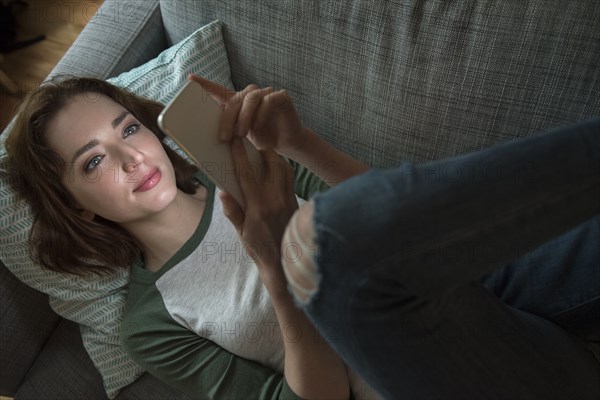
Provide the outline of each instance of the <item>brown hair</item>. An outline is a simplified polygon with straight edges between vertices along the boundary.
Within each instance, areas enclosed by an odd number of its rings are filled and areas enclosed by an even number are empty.
[[[119,269],[128,267],[141,253],[140,243],[119,225],[98,216],[92,221],[85,219],[77,208],[75,200],[63,184],[64,160],[49,147],[46,135],[48,124],[70,99],[77,95],[90,92],[107,96],[130,112],[162,141],[165,136],[157,125],[157,118],[164,105],[160,103],[140,97],[106,82],[95,78],[55,78],[41,86],[25,98],[18,110],[13,127],[6,144],[11,166],[15,172],[10,182],[19,195],[30,203],[34,218],[34,222],[30,234],[30,251],[33,260],[47,269],[79,275],[96,274],[109,274]],[[175,169],[177,188],[189,194],[195,193],[198,184],[191,177],[198,169],[187,162],[163,142],[164,148]]]

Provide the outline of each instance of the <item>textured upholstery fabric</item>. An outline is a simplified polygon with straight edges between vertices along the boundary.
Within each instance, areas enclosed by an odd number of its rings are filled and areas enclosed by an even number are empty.
[[[79,350],[82,344],[75,324],[64,319],[60,324],[31,369],[16,394],[16,398],[23,400],[58,399],[65,400],[107,400],[106,394],[102,390],[90,391],[90,387],[102,387],[102,380],[91,361],[85,352]],[[189,400],[189,396],[176,391],[145,373],[138,381],[119,394],[116,400]]]
[[[50,77],[57,74],[68,74],[78,76],[91,76],[101,78],[108,78],[129,70],[153,58],[167,47],[164,34],[158,0],[135,0],[133,1],[106,1],[98,10],[78,37],[75,45],[71,47],[51,73]]]
[[[163,0],[161,6],[167,37],[175,42],[193,29],[192,22],[204,23],[217,18],[224,22],[224,32],[234,83],[238,89],[250,83],[287,88],[297,103],[305,123],[343,149],[374,166],[390,166],[402,161],[425,161],[481,148],[519,136],[523,136],[600,113],[600,60],[600,9],[596,0],[565,2],[561,0],[511,1],[427,1],[420,0],[384,1],[377,0],[345,2],[334,0],[281,1],[263,0],[250,7],[243,1],[178,2]]]
[[[2,289],[0,293],[0,303],[2,307],[0,317],[1,324],[0,335],[0,386],[0,395],[8,395],[13,394],[42,349],[44,345],[60,321],[59,317],[50,310],[47,296],[30,288],[22,288],[22,285],[4,266],[0,266],[0,282],[2,282]],[[23,312],[22,305],[24,301],[30,308],[27,312]]]
[[[74,344],[81,344],[81,338],[77,329],[70,329],[74,323],[63,319],[55,333],[45,345],[44,350],[37,359],[15,396],[20,399],[74,399],[105,400],[106,396],[102,391],[90,394],[87,388],[90,384],[94,386],[102,385],[101,378],[88,356],[84,353],[76,351]],[[60,377],[58,380],[54,371],[60,371]]]

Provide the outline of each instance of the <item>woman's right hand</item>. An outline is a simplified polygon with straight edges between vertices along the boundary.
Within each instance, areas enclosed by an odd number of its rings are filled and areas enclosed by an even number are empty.
[[[292,100],[285,90],[275,91],[271,88],[260,88],[255,85],[250,85],[240,92],[234,92],[221,85],[191,74],[190,79],[202,85],[221,106],[223,110],[219,131],[219,136],[222,141],[230,141],[234,136],[243,137],[247,136],[254,146],[261,150],[269,148],[275,149],[279,154],[286,155],[301,150],[306,139],[307,133],[300,120]]]
[[[224,214],[234,225],[248,253],[254,260],[257,266],[262,280],[269,293],[271,302],[275,311],[284,343],[284,374],[290,388],[301,398],[346,399],[350,397],[349,381],[345,365],[308,319],[301,309],[296,307],[288,290],[281,263],[280,245],[285,227],[298,206],[294,193],[294,180],[291,166],[270,148],[261,151],[264,162],[264,172],[261,177],[245,173],[252,170],[240,138],[236,136],[232,141],[231,148],[235,166],[235,172],[246,201],[246,210],[242,210],[233,197],[221,191]],[[289,336],[288,327],[293,327],[295,334]]]
[[[294,192],[294,179],[292,167],[271,149],[260,150],[263,160],[263,172],[260,176],[248,173],[255,170],[251,166],[240,138],[236,137],[232,140],[231,147],[236,177],[242,190],[246,205],[244,211],[232,196],[225,192],[221,192],[220,196],[223,203],[224,214],[234,226],[248,254],[255,262],[265,285],[270,292],[281,290],[287,287],[281,266],[280,247],[284,231],[292,215],[299,208]]]

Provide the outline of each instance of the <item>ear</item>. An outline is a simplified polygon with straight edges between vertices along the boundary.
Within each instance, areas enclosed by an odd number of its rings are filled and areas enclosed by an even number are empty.
[[[90,222],[94,220],[95,216],[96,215],[92,212],[87,210],[79,210],[80,214],[85,220],[90,221]]]

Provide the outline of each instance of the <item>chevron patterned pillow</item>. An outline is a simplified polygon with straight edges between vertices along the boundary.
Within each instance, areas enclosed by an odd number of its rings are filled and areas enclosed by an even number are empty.
[[[84,346],[102,377],[108,397],[113,399],[122,388],[133,382],[143,373],[143,369],[133,362],[119,344],[119,327],[127,295],[128,271],[121,271],[110,277],[94,277],[84,278],[46,270],[30,261],[28,247],[28,235],[33,220],[27,203],[17,201],[16,195],[7,184],[11,171],[4,146],[7,133],[0,137],[0,258],[10,271],[23,282],[35,289],[48,294],[51,307],[60,315],[79,324]],[[229,65],[223,41],[220,21],[213,21],[147,63],[108,81],[116,85],[124,87],[137,94],[164,103],[168,102],[183,84],[190,73],[194,73],[232,88]]]

